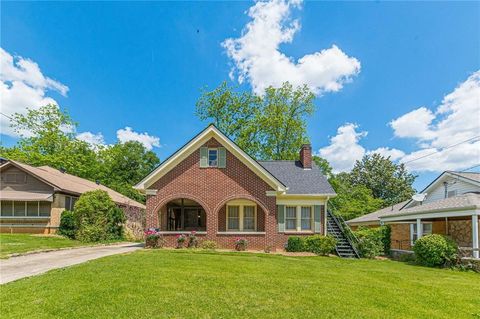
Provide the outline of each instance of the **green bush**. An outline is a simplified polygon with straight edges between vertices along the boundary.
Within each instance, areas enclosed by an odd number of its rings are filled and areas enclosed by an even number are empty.
[[[62,212],[60,220],[59,230],[59,234],[66,237],[71,239],[75,239],[76,227],[75,225],[74,212],[66,210]]]
[[[289,237],[286,245],[285,250],[289,252],[300,252],[305,251],[305,246],[304,237],[292,236],[290,237]]]
[[[123,224],[125,220],[124,211],[118,208],[109,196],[107,192],[100,190],[83,193],[75,204],[74,213],[75,225],[77,230],[76,234],[76,238],[85,242],[94,242],[108,240],[123,239]]]
[[[209,240],[204,240],[206,241],[202,241],[200,246],[201,246],[202,249],[213,250],[215,250],[217,247],[217,245],[215,241]]]
[[[382,226],[374,228],[365,227],[361,227],[356,231],[354,232],[359,240],[359,248],[361,256],[367,258],[373,258],[377,256],[382,255],[389,251],[390,247],[390,226]]]
[[[429,234],[416,240],[413,249],[415,253],[417,262],[426,266],[434,267],[441,266],[447,266],[452,264],[456,261],[458,246],[454,241],[447,237],[437,234]]]
[[[312,235],[314,236],[309,236],[305,238],[305,242],[304,246],[306,251],[314,253],[318,255],[327,255],[335,250],[336,243],[336,239],[329,235],[325,236],[319,235]]]

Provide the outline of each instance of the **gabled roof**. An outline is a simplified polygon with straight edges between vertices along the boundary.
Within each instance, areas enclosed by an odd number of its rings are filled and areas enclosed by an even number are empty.
[[[313,163],[312,169],[304,169],[300,161],[258,161],[261,165],[288,187],[286,194],[296,194],[335,195],[335,192],[325,176],[324,176],[322,171]]]
[[[421,205],[418,205],[413,207],[402,209],[396,213],[381,217],[381,219],[393,220],[394,219],[412,215],[417,214],[439,212],[452,212],[459,211],[472,210],[476,210],[480,209],[480,193],[467,193],[461,195],[443,199]]]
[[[419,193],[429,193],[433,189],[447,177],[457,178],[468,183],[478,186],[480,186],[480,173],[474,172],[463,172],[449,171],[445,171],[436,178]],[[414,200],[409,200],[404,206],[404,208],[408,208],[413,201]]]
[[[350,225],[362,225],[360,224],[369,225],[380,224],[380,218],[385,216],[389,216],[398,213],[399,211],[409,200],[407,200],[396,204],[392,206],[389,206],[368,214],[349,220],[346,223]]]
[[[85,192],[99,189],[107,192],[114,202],[118,204],[138,207],[144,209],[144,205],[129,198],[105,186],[67,173],[63,173],[58,170],[48,166],[44,166],[36,167],[15,161],[11,160],[1,166],[0,167],[0,171],[11,165],[12,165],[32,175],[47,184],[53,187],[57,191],[75,195],[80,195]]]
[[[285,192],[287,188],[284,184],[238,146],[216,127],[212,124],[211,124],[198,134],[173,154],[164,161],[154,170],[135,186],[135,188],[143,191],[149,188],[152,184],[171,170],[180,162],[195,151],[207,141],[213,137],[225,147],[229,151],[252,170],[255,174],[261,178],[276,191],[281,191]]]

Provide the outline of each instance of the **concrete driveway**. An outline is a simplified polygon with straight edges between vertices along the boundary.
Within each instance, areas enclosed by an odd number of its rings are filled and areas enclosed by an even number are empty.
[[[0,260],[0,284],[2,284],[23,278],[36,275],[41,274],[53,269],[61,268],[85,262],[91,260],[107,256],[131,252],[142,248],[143,244],[133,243],[124,243],[122,244],[77,248],[46,252],[14,257],[8,259]]]

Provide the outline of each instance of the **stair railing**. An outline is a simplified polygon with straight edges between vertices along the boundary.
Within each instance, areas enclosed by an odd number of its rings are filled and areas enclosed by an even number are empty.
[[[339,214],[335,214],[330,211],[327,211],[327,212],[340,229],[341,231],[344,235],[354,251],[355,255],[359,258],[360,258],[359,247],[359,241],[358,239],[351,229],[346,223],[344,219]]]

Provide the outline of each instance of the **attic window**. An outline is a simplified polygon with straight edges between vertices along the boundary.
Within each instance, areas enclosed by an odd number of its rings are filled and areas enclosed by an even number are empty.
[[[214,148],[210,149],[208,149],[208,166],[211,167],[217,167],[218,165],[218,149]]]
[[[1,179],[3,183],[8,184],[26,184],[27,180],[26,174],[22,173],[7,173],[3,175]]]
[[[447,198],[454,197],[457,195],[457,191],[455,190],[450,190],[452,191],[448,191],[447,196]]]

